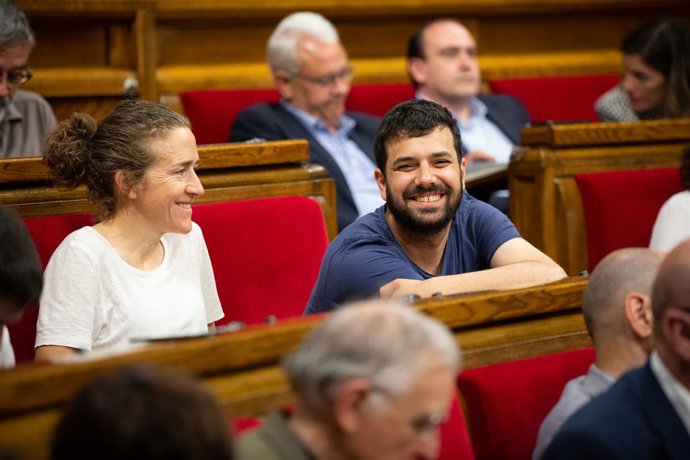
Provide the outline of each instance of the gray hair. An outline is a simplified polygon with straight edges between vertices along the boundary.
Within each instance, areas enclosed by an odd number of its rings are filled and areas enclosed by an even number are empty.
[[[35,45],[35,36],[23,11],[20,9],[9,0],[0,0],[0,50],[11,48],[19,45],[26,44],[32,49]]]
[[[332,313],[321,325],[306,336],[300,348],[286,357],[283,366],[293,389],[303,403],[304,414],[316,418],[327,418],[333,405],[333,400],[339,386],[352,378],[364,378],[370,381],[373,387],[389,395],[399,394],[409,388],[413,380],[423,368],[446,365],[456,371],[460,369],[460,354],[459,347],[447,327],[437,320],[427,316],[409,306],[381,301],[369,301],[344,307]]]
[[[663,255],[647,248],[627,248],[615,251],[606,256],[594,269],[583,292],[582,308],[586,326],[595,343],[609,335],[613,335],[620,332],[624,316],[622,307],[629,292],[638,292],[651,298],[654,279],[657,271],[663,259]]]
[[[268,40],[267,49],[267,60],[273,72],[280,70],[285,71],[292,75],[299,73],[297,58],[297,43],[299,39],[306,36],[314,38],[327,43],[339,43],[339,35],[333,24],[320,14],[311,12],[298,12],[285,17],[277,26]]]

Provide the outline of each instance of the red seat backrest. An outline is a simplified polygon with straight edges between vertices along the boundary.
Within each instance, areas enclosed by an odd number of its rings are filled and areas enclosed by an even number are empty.
[[[650,241],[652,229],[659,210],[665,201],[675,193],[682,191],[679,168],[650,169],[577,174],[575,178],[582,200],[587,238],[589,265],[590,273],[602,258],[614,250],[626,247],[647,247]]]
[[[535,446],[538,430],[543,420],[559,398],[567,381],[580,375],[586,374],[589,366],[594,360],[594,352],[592,348],[586,348],[497,364],[463,371],[459,374],[457,383],[466,406],[474,452],[477,460],[522,460],[529,459]]]
[[[93,216],[86,214],[71,214],[67,215],[28,217],[23,219],[35,243],[41,262],[45,268],[53,253],[65,237],[72,232],[82,227],[93,224]],[[21,320],[9,326],[10,335],[17,363],[32,361],[34,356],[34,348],[36,332],[36,323],[39,310],[35,308],[25,312]]]
[[[185,114],[189,119],[198,145],[228,142],[230,129],[239,112],[252,105],[264,102],[277,102],[281,99],[277,89],[242,89],[222,90],[203,90],[180,92],[180,98]],[[410,84],[402,83],[398,84],[353,84],[345,107],[349,111],[358,111],[381,117],[396,104],[414,97],[414,90]]]
[[[349,111],[362,112],[379,117],[383,117],[391,108],[400,103],[415,97],[415,91],[411,84],[407,83],[395,83],[385,84],[359,84],[353,85],[346,101],[346,109]]]
[[[278,319],[302,314],[318,274],[322,258],[328,245],[328,237],[321,208],[316,200],[301,195],[250,200],[194,205],[193,218],[202,229],[212,262],[219,295],[226,315],[219,325],[234,321],[241,321],[248,324],[264,322],[268,316],[273,315]]]
[[[239,89],[237,90],[203,90],[180,92],[180,98],[185,114],[189,119],[198,145],[228,142],[229,138],[230,128],[239,112],[252,105],[264,102],[277,102],[281,99],[277,89]]]
[[[558,76],[523,78],[501,79],[489,80],[489,86],[492,93],[511,95],[523,103],[529,114],[532,123],[537,123],[549,121],[580,121],[585,120],[593,122],[600,121],[594,109],[596,99],[619,82],[619,77],[615,75],[598,75],[596,76]]]

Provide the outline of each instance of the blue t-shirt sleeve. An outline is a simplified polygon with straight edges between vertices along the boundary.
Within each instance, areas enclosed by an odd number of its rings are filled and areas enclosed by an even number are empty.
[[[335,249],[327,251],[323,261],[317,282],[310,297],[305,314],[309,314],[333,310],[344,303],[378,296],[379,290],[385,284],[398,278],[415,279],[423,279],[420,273],[414,270],[411,264],[399,250],[388,243],[383,241],[360,241],[341,245]]]
[[[492,206],[482,202],[475,200],[471,215],[466,224],[465,231],[468,232],[468,238],[464,239],[465,244],[472,244],[474,242],[472,250],[466,247],[462,254],[468,255],[474,253],[476,256],[476,266],[472,267],[472,271],[486,269],[490,267],[490,263],[497,249],[506,242],[512,239],[521,237],[519,233],[513,224],[506,215]]]

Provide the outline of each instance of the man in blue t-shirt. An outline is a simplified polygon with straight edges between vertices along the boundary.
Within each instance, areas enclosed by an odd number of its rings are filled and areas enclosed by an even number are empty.
[[[305,314],[329,311],[348,301],[376,296],[399,298],[412,294],[428,297],[438,293],[442,295],[547,282],[567,276],[554,261],[523,239],[505,215],[489,205],[475,199],[464,191],[465,160],[460,158],[461,146],[460,132],[450,112],[442,106],[428,100],[411,100],[396,106],[384,118],[376,136],[374,148],[377,167],[374,175],[386,205],[352,223],[331,243],[324,257],[318,278],[307,305]]]

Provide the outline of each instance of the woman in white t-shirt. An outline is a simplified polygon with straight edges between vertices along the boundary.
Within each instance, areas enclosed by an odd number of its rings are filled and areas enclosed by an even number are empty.
[[[661,251],[669,252],[676,246],[683,241],[690,238],[690,147],[684,151],[680,171],[682,184],[686,190],[677,193],[671,197],[662,205],[655,222],[650,243],[650,248]]]
[[[44,157],[58,185],[73,188],[85,183],[96,210],[97,224],[80,229],[67,236],[54,253],[45,271],[45,285],[40,304],[36,344],[36,361],[54,361],[79,351],[106,350],[126,345],[133,340],[206,334],[210,326],[223,315],[206,246],[200,229],[192,220],[192,204],[204,191],[195,170],[199,160],[195,139],[186,118],[162,105],[142,100],[133,99],[122,102],[98,124],[87,114],[76,114],[58,126],[48,139]]]

